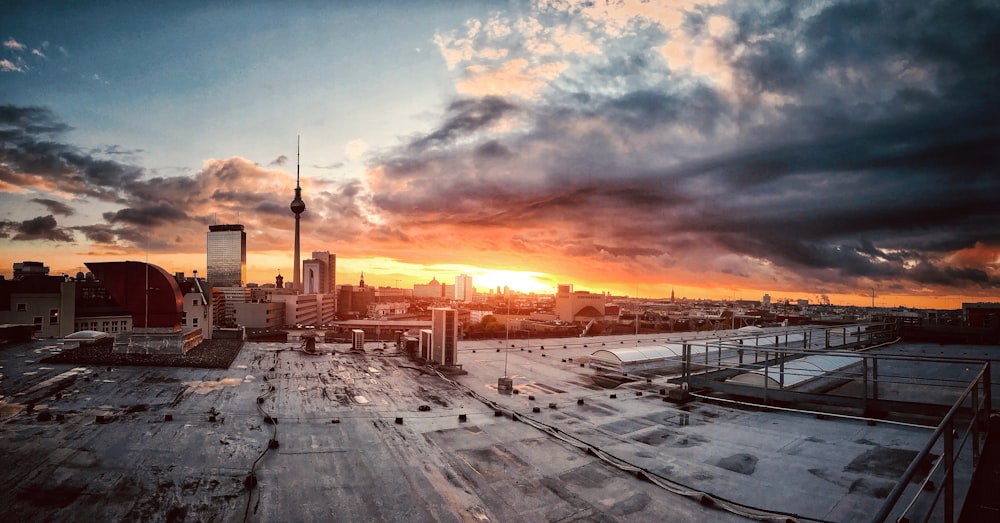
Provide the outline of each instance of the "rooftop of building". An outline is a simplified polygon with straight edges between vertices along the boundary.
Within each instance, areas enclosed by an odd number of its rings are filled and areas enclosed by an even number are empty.
[[[8,520],[281,521],[472,521],[742,521],[754,519],[845,521],[869,519],[936,429],[932,415],[897,422],[820,414],[804,409],[779,410],[703,396],[683,405],[665,401],[665,392],[678,386],[669,375],[652,375],[608,389],[598,386],[586,361],[599,348],[660,343],[666,336],[461,341],[458,360],[466,374],[441,375],[408,359],[391,344],[368,342],[364,353],[352,352],[347,344],[317,343],[318,356],[297,350],[298,343],[246,343],[228,369],[96,366],[41,363],[43,357],[72,347],[50,339],[0,347],[0,448],[6,467],[0,475],[0,511]],[[882,363],[886,376],[912,372],[950,385],[931,398],[925,381],[886,380],[884,394],[948,404],[955,395],[954,385],[967,377],[967,364]],[[897,344],[875,349],[894,355],[945,356],[997,361],[1000,347]],[[498,394],[497,379],[512,377],[517,395]],[[672,341],[705,338],[705,333],[671,334]]]

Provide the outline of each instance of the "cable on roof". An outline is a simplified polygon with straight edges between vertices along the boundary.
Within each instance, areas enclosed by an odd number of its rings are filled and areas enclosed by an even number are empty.
[[[533,419],[502,406],[496,402],[461,384],[452,380],[435,370],[439,377],[455,386],[465,390],[470,396],[495,409],[509,413],[515,418],[574,447],[582,450],[608,464],[624,471],[633,473],[640,479],[648,481],[665,490],[694,500],[706,506],[715,506],[732,513],[755,520],[785,522],[791,519],[807,520],[823,523],[833,523],[828,520],[813,518],[796,514],[772,511],[739,503],[713,494],[698,490],[684,484],[661,476],[654,472],[626,461],[557,428]]]
[[[253,498],[253,492],[258,483],[255,471],[257,465],[272,448],[277,448],[278,444],[277,435],[278,429],[276,420],[263,408],[264,401],[276,395],[276,388],[272,385],[268,385],[268,389],[262,395],[258,396],[255,403],[257,411],[261,415],[265,422],[270,424],[273,429],[272,437],[259,455],[252,464],[249,472],[244,481],[244,485],[248,491],[247,506],[246,504],[243,521],[246,523],[249,516],[251,503]],[[278,362],[278,351],[274,353],[274,363],[271,368],[276,366]],[[269,381],[265,375],[265,381]]]

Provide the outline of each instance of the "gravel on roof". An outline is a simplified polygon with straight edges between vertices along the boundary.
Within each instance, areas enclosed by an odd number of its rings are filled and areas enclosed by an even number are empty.
[[[136,354],[112,353],[112,343],[85,345],[65,350],[58,354],[44,358],[42,361],[46,363],[68,363],[90,365],[133,366],[209,368],[228,368],[243,347],[243,341],[227,339],[206,340],[185,354]]]

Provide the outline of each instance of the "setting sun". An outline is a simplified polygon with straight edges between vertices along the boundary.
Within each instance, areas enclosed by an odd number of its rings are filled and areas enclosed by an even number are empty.
[[[474,286],[482,292],[488,292],[493,289],[508,287],[512,290],[525,293],[554,293],[555,287],[548,279],[547,275],[537,272],[505,270],[492,270],[471,268],[466,272],[473,278]]]

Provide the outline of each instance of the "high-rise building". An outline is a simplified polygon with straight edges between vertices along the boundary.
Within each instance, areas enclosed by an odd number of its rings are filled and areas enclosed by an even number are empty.
[[[472,277],[465,274],[462,274],[455,277],[455,301],[472,301],[474,293]]]
[[[242,224],[227,224],[225,225],[211,225],[207,234],[207,279],[211,287],[239,287],[244,285],[246,280],[246,233]]]

